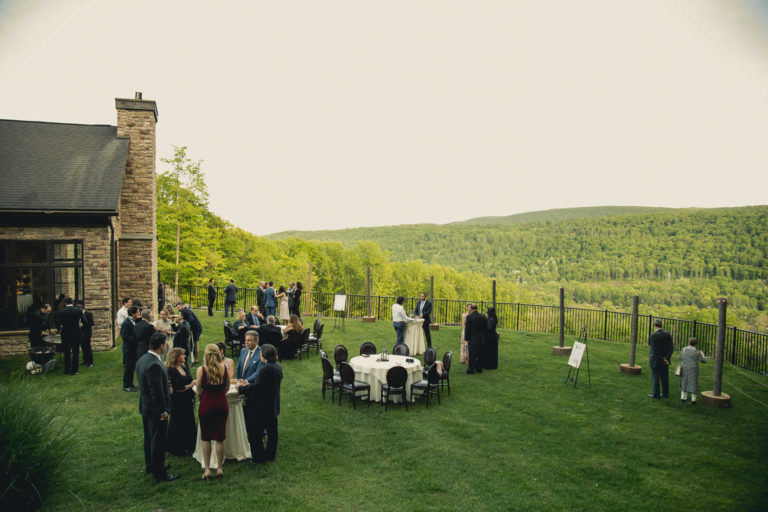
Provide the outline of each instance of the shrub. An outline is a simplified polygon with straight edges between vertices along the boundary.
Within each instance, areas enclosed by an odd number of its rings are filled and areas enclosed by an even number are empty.
[[[57,416],[56,409],[28,390],[28,386],[20,384],[0,385],[0,510],[11,510],[15,511],[34,510],[41,506],[45,494],[50,488],[67,454],[66,445],[72,439],[65,427]]]

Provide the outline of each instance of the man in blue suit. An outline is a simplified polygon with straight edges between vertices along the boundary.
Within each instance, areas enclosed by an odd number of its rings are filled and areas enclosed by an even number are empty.
[[[258,333],[252,330],[248,330],[245,336],[245,343],[246,347],[242,349],[238,359],[238,363],[235,374],[238,382],[245,381],[241,386],[254,381],[257,373],[263,365],[260,355],[260,349],[258,346]]]
[[[277,303],[275,292],[272,281],[270,281],[265,291],[265,302],[266,316],[274,316],[276,311]]]

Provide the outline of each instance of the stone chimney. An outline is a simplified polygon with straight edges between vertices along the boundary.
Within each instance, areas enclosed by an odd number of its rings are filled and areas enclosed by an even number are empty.
[[[156,127],[158,112],[155,101],[142,99],[142,93],[136,91],[134,99],[115,99],[117,114],[117,136],[130,139],[129,149],[121,192],[119,212],[115,228],[117,243],[117,279],[118,297],[140,298],[145,308],[157,309],[157,249],[156,226]]]

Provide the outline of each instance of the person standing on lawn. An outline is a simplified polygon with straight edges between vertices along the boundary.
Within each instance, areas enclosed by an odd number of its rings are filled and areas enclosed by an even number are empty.
[[[396,302],[392,306],[392,316],[393,326],[396,333],[396,345],[404,343],[404,336],[406,325],[406,323],[409,319],[403,307],[404,297],[401,296],[396,298]]]
[[[274,316],[276,313],[277,301],[275,291],[273,287],[273,283],[271,280],[264,292],[265,302],[266,316]]]
[[[190,330],[192,335],[191,350],[188,358],[188,362],[191,366],[199,361],[198,342],[203,331],[202,324],[192,309],[180,301],[176,306],[180,314],[186,309],[189,313],[189,317],[188,321],[190,326]]]
[[[225,319],[228,315],[228,312],[231,312],[231,315],[234,316],[234,312],[235,306],[237,299],[237,292],[238,290],[235,284],[233,279],[230,279],[229,284],[225,288]]]
[[[276,348],[270,344],[264,344],[261,348],[260,358],[264,366],[257,372],[254,381],[246,385],[241,384],[238,388],[238,393],[246,395],[245,413],[253,462],[258,463],[275,460],[278,440],[278,417],[280,410],[280,388],[282,377],[282,366],[277,362],[278,356]],[[263,434],[266,430],[267,441],[266,452],[264,448]]]
[[[123,390],[127,392],[134,392],[138,391],[133,382],[134,371],[137,363],[137,345],[134,328],[136,322],[140,317],[139,312],[139,308],[131,305],[128,309],[128,315],[120,327],[120,332],[122,340],[123,363],[124,367],[123,380]]]
[[[430,327],[432,308],[432,303],[428,300],[425,292],[420,293],[420,300],[416,305],[413,314],[415,318],[420,318],[424,320],[422,327],[428,347],[431,347],[431,338]]]
[[[77,306],[80,310],[82,315],[81,324],[80,346],[83,354],[83,365],[87,367],[93,367],[94,365],[93,354],[91,345],[92,333],[94,322],[93,314],[85,308],[84,301],[78,301]]]
[[[652,377],[652,394],[648,395],[650,399],[669,398],[669,378],[668,369],[673,350],[672,338],[670,334],[662,329],[662,319],[656,318],[653,323],[655,330],[650,336],[649,341],[649,365],[651,369]]]
[[[478,308],[476,304],[470,305],[470,314],[467,316],[465,324],[465,334],[468,344],[469,357],[467,374],[481,373],[483,369],[482,360],[482,351],[487,329],[487,318],[483,314],[478,312]]]
[[[691,400],[692,406],[696,404],[698,389],[698,377],[699,373],[698,362],[706,363],[706,359],[702,351],[697,349],[698,342],[697,338],[689,338],[689,345],[682,349],[679,355],[679,359],[681,364],[680,383],[681,395],[681,401],[686,402],[689,391],[691,394]]]
[[[208,315],[213,317],[213,309],[217,294],[214,284],[214,278],[210,278],[208,286]],[[226,308],[225,313],[226,315]]]
[[[77,375],[79,367],[79,352],[82,318],[82,313],[79,308],[75,307],[73,299],[67,296],[64,300],[64,307],[55,313],[55,320],[57,327],[61,333],[62,345],[64,352],[64,374]]]

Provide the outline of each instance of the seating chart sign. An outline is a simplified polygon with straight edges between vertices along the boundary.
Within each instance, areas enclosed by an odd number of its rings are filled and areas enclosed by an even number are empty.
[[[568,363],[568,365],[575,368],[579,368],[583,357],[586,345],[580,342],[574,342]]]
[[[334,303],[333,310],[336,311],[344,312],[345,310],[346,299],[346,295],[335,295],[334,298]]]

